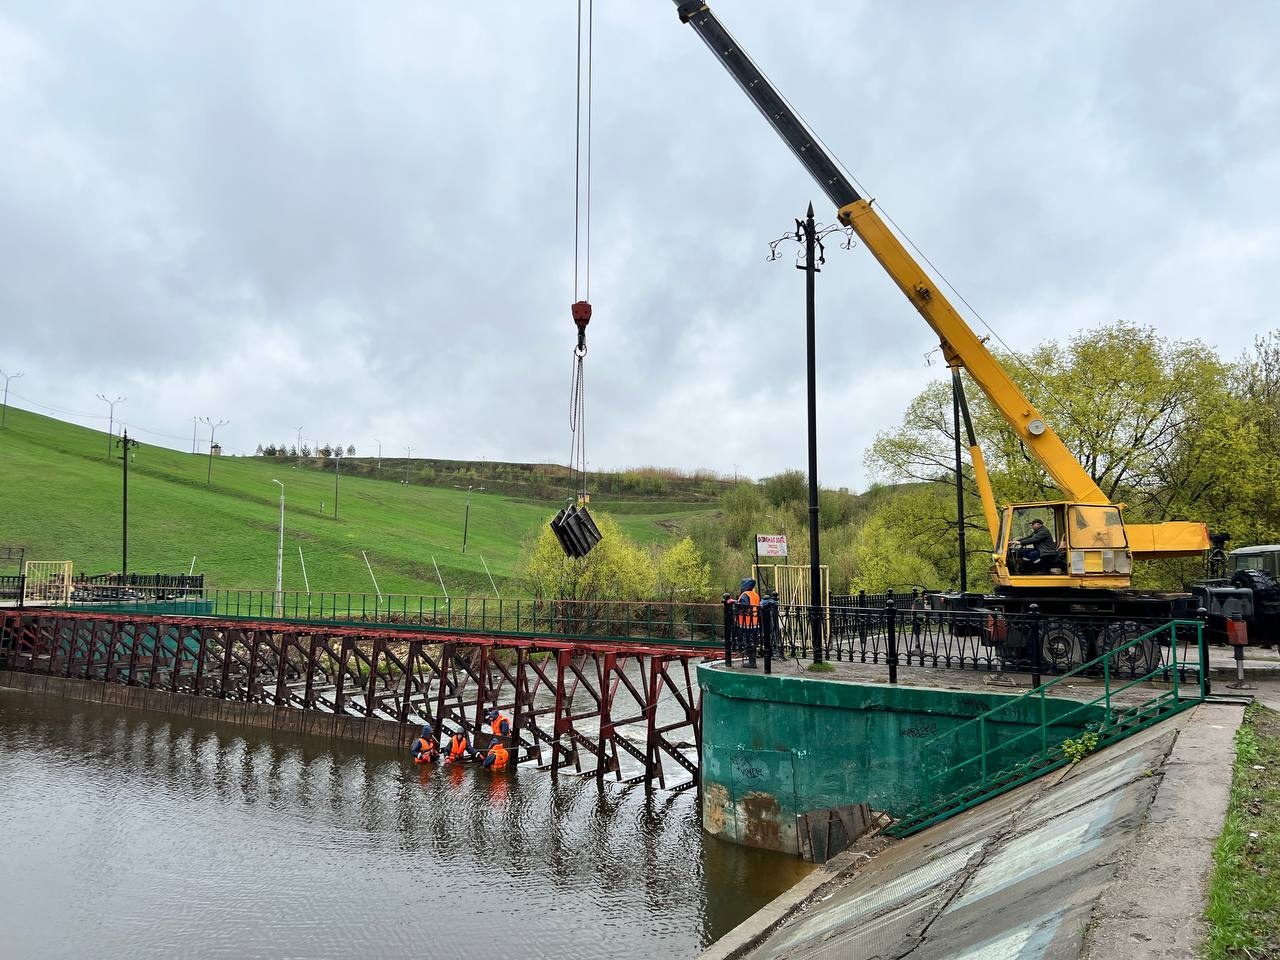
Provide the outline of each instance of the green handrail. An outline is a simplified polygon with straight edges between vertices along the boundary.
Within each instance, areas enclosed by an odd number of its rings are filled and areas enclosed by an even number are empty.
[[[1204,700],[1208,693],[1208,665],[1203,622],[1195,620],[1175,620],[1147,632],[1015,698],[1006,701],[951,730],[926,741],[921,750],[927,754],[946,740],[954,740],[976,726],[980,752],[927,776],[925,801],[887,832],[899,836],[907,836],[1067,763],[1061,744],[1049,742],[1049,727],[1060,726],[1080,714],[1103,706],[1103,721],[1084,724],[1082,733],[1094,728],[1100,735],[1098,746],[1105,746]],[[1163,637],[1167,633],[1171,659],[1113,689],[1110,662],[1130,650]],[[1103,691],[1098,696],[1052,718],[1048,716],[1046,697],[1050,689],[1100,665],[1103,675]],[[988,726],[992,721],[1027,704],[1033,697],[1039,701],[1039,725],[1010,738],[988,746]],[[1199,655],[1199,681],[1195,696],[1185,699],[1179,687],[1178,628],[1193,628]],[[1117,713],[1113,698],[1137,685],[1168,675],[1172,689]],[[1039,739],[1039,752],[1000,767],[989,762],[994,755],[1034,736]],[[979,770],[975,778],[948,796],[937,798],[935,784],[955,779],[957,774],[970,770],[976,764]]]

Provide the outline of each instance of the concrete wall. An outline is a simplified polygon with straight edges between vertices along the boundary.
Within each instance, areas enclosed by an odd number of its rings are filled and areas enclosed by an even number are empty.
[[[929,794],[928,776],[982,751],[978,724],[949,738],[945,734],[1016,695],[856,683],[808,677],[779,677],[703,664],[697,671],[702,694],[702,824],[707,831],[737,843],[797,853],[796,814],[865,802],[875,810],[899,816]],[[1056,725],[1053,720],[1082,706],[1078,701],[1045,697],[1005,712],[999,722],[986,722],[986,745],[991,748],[1039,725],[1042,710],[1050,725],[1047,742],[1052,745],[1079,734],[1087,723],[1102,719],[1102,709],[1093,706]],[[990,760],[992,772],[1041,749],[1041,737],[1033,736],[1006,747]],[[962,775],[932,787],[936,795],[960,788],[966,778]]]
[[[0,687],[24,690],[48,697],[62,697],[85,702],[106,703],[222,722],[301,734],[332,737],[353,742],[398,747],[407,745],[416,728],[377,718],[368,719],[269,705],[236,702],[91,680],[54,677],[0,670]]]

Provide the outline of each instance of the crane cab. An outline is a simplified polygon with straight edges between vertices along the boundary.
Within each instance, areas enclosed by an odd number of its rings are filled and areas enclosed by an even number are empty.
[[[1082,587],[1125,590],[1131,583],[1132,557],[1119,507],[1113,505],[1053,502],[1006,506],[1001,513],[994,562],[994,581],[997,586],[1041,588]],[[1037,520],[1047,535],[1035,533]],[[1029,543],[1033,535],[1038,543]]]

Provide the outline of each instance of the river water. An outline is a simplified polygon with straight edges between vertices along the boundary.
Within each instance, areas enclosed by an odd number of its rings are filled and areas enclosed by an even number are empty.
[[[792,857],[736,847],[701,832],[694,793],[646,795],[561,774],[558,784],[531,766],[497,777],[472,766],[413,767],[396,752],[112,707],[0,691],[0,957],[65,958],[537,958],[689,958],[796,881],[808,868]]]

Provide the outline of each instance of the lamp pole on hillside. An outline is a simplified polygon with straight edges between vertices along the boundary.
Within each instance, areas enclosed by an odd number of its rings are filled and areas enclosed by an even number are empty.
[[[125,402],[127,398],[123,397],[118,397],[113,400],[108,399],[106,395],[99,393],[96,397],[109,405],[109,427],[107,433],[107,457],[110,459],[113,440],[114,407],[116,403]]]
[[[122,465],[123,469],[122,492],[122,549],[121,586],[126,586],[127,566],[127,541],[128,497],[128,469],[130,457],[130,449],[138,445],[138,441],[129,438],[126,429],[121,439],[117,442],[122,448]]]
[[[3,404],[0,408],[0,429],[3,428],[7,411],[7,397],[10,380],[22,377],[23,373],[6,374],[3,370],[0,370],[0,376],[5,377]]]
[[[772,242],[770,259],[778,259],[777,246],[785,241],[794,240],[803,244],[803,255],[797,257],[796,267],[806,273],[806,332],[809,532],[810,562],[810,600],[809,609],[814,663],[823,662],[826,597],[822,590],[819,544],[819,507],[817,473],[815,333],[815,278],[825,260],[823,238],[842,227],[836,225],[820,226],[815,223],[813,206],[810,202],[804,220],[795,220],[795,231]],[[846,249],[852,245],[851,234],[846,227],[846,240],[842,245]]]
[[[375,438],[375,442],[377,445],[377,458],[376,471],[380,474],[381,462],[381,441]]]
[[[406,447],[405,482],[407,485],[409,482],[409,462],[411,458],[411,447]]]
[[[192,452],[194,455],[197,451],[197,431],[199,420],[197,416],[192,416],[193,426],[193,439]]]
[[[341,449],[334,451],[335,475],[334,515],[336,521],[339,517],[339,489]]]
[[[464,528],[462,544],[462,552],[465,553],[467,544],[469,520],[469,513],[472,491],[483,491],[485,487],[476,487],[469,485],[465,488],[467,491],[467,495],[465,512],[464,517]],[[458,489],[464,489],[459,485],[453,485]]]
[[[275,595],[274,611],[277,617],[282,616],[282,568],[285,510],[285,488],[282,482],[273,478],[272,482],[280,486],[280,495],[279,506],[280,510]]]
[[[217,428],[228,424],[231,421],[221,420],[215,423],[208,417],[203,417],[199,420],[210,428],[210,446],[208,458],[207,484],[211,484],[211,477],[214,443],[214,435]]]

